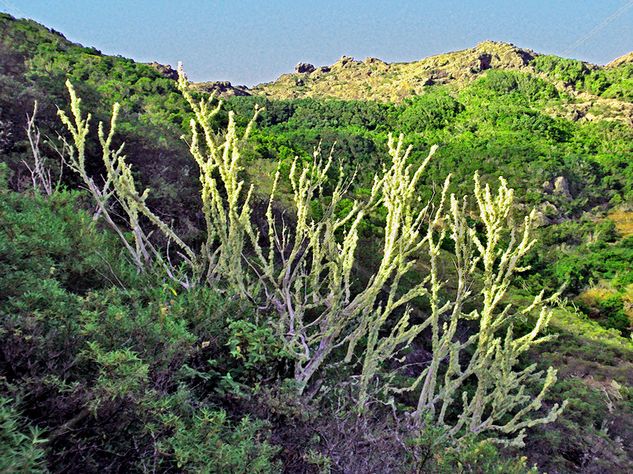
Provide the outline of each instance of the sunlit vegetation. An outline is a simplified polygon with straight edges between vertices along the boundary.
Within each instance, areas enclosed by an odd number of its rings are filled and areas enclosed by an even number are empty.
[[[633,65],[627,62],[603,68],[553,56],[525,57],[512,45],[486,42],[473,49],[390,67],[378,60],[342,61],[297,83],[295,74],[254,90],[252,96],[230,97],[221,104],[166,70],[77,45],[38,24],[0,16],[0,472],[71,471],[112,472],[629,472],[633,467],[631,443],[633,420],[633,235],[633,128],[626,118],[633,108]],[[50,181],[33,179],[36,147]],[[82,102],[69,102],[67,79]],[[483,54],[492,54],[488,67],[480,67]]]

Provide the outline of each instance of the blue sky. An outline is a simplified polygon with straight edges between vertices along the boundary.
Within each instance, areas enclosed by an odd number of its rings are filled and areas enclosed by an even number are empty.
[[[374,56],[389,61],[411,61],[434,54],[470,47],[485,39],[507,41],[539,52],[557,54],[603,64],[633,49],[633,0],[473,0],[469,1],[329,0],[199,0],[0,0],[0,10],[21,17],[31,18],[64,33],[71,40],[95,47],[108,54],[118,54],[141,61],[156,61],[174,65],[179,61],[183,62],[190,78],[194,80],[229,80],[235,84],[251,85],[275,79],[279,74],[291,71],[297,62],[309,62],[316,65],[331,64],[344,54],[360,58]]]

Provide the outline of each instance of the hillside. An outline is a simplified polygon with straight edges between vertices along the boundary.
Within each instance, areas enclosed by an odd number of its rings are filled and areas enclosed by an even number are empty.
[[[299,71],[250,89],[221,82],[178,85],[176,71],[168,66],[105,55],[32,21],[0,14],[0,438],[0,472],[66,472],[80,467],[87,472],[366,472],[617,473],[633,471],[633,85],[633,65],[628,54],[604,67],[533,52],[506,43],[484,42],[473,48],[403,64],[343,57],[332,66],[297,65]],[[456,350],[480,330],[484,263],[475,261],[468,272],[470,294],[453,339],[438,349],[438,336],[447,333],[448,311],[385,359],[397,328],[427,325],[435,304],[453,301],[464,255],[449,231],[440,238],[451,211],[428,228],[437,250],[427,252],[428,242],[406,255],[406,238],[393,247],[405,270],[378,285],[363,313],[347,319],[333,311],[371,286],[385,256],[389,208],[372,193],[373,178],[393,169],[388,147],[390,131],[414,147],[405,164],[421,166],[432,144],[440,146],[419,179],[387,196],[409,196],[412,214],[420,202],[440,207],[441,184],[450,173],[447,195],[472,196],[474,172],[497,193],[501,175],[513,190],[517,224],[534,208],[536,244],[523,255],[522,266],[501,298],[514,308],[527,308],[542,289],[547,296],[563,288],[541,342],[518,354],[511,367],[496,365],[462,380],[462,392],[446,397],[445,425],[418,418],[415,382],[438,350]],[[447,426],[458,421],[484,378],[498,396],[485,412],[491,416],[505,400],[538,401],[531,411],[542,417],[566,399],[566,408],[554,422],[527,427],[524,447],[492,445],[475,424],[447,438]],[[75,86],[83,112],[94,115],[85,145],[85,177],[69,168],[73,138],[56,113],[70,109],[66,78]],[[287,280],[307,271],[306,278],[283,288],[284,302],[260,299],[286,278],[261,279],[251,286],[235,277],[269,271],[260,261],[277,238],[271,269],[295,257],[286,269]],[[131,164],[122,180],[109,168],[97,132],[98,119],[109,125],[114,102],[121,105],[112,150],[125,143],[123,163]],[[25,126],[36,100],[41,153],[57,187],[47,194],[32,180],[34,158]],[[515,314],[490,336],[500,348],[539,329],[538,310]],[[390,298],[427,284],[432,267],[437,273],[436,302],[422,292],[410,301],[411,313],[396,309],[385,322],[375,317]],[[231,160],[213,165],[213,141],[223,144],[232,111],[237,138],[246,130],[256,105],[264,106],[247,139],[230,141]],[[314,147],[332,151],[333,165],[322,174],[320,185],[302,187],[292,180],[314,165]],[[471,345],[456,358],[451,351],[438,361],[438,388],[456,374],[455,367],[477,352]],[[472,198],[461,220],[472,238],[488,241],[484,219]],[[323,235],[288,251],[302,215],[322,224]],[[527,374],[525,386],[510,376],[533,366],[540,371],[553,366],[559,377],[540,399],[539,376]],[[304,388],[300,383],[308,358],[335,337],[341,337]],[[216,115],[194,114],[191,105],[216,93],[225,99]],[[231,228],[209,233],[225,208],[237,212]],[[98,185],[116,183],[104,193],[102,209],[89,192],[91,178]],[[368,367],[374,371],[365,388],[371,396],[359,410],[356,397]],[[191,119],[213,133],[198,136],[198,156],[189,125]],[[284,311],[297,302],[314,285],[306,304],[290,318]],[[228,248],[238,256],[218,270],[213,266]],[[507,228],[499,236],[499,249],[514,242]],[[321,272],[310,273],[321,261],[306,262],[303,255],[322,255]],[[304,318],[305,338],[287,320]],[[372,340],[386,343],[376,347],[376,364],[367,356]],[[345,321],[339,335],[322,321]],[[286,228],[276,235],[268,226],[270,219]],[[312,189],[313,194],[296,200],[296,189]],[[149,250],[146,258],[134,260],[137,249]],[[244,227],[259,238],[244,241]],[[379,325],[364,333],[363,320]],[[508,441],[516,432],[496,434]],[[211,189],[226,185],[209,200]],[[338,168],[345,174],[337,189]],[[278,192],[268,208],[271,188]],[[66,157],[61,167],[57,149]]]
[[[626,54],[615,59],[606,65],[607,68],[615,68],[629,64],[633,63],[633,51]]]
[[[506,43],[486,41],[470,49],[439,55],[408,63],[388,63],[376,58],[367,58],[361,61],[345,56],[330,66],[314,67],[304,66],[306,72],[298,72],[283,75],[275,81],[254,87],[252,92],[279,99],[307,97],[332,97],[347,99],[377,100],[387,102],[400,101],[405,98],[423,93],[425,86],[457,83],[461,84],[472,80],[484,71],[491,69],[516,70],[532,70],[529,66],[537,54]]]
[[[615,60],[603,67],[578,61],[541,55],[533,51],[520,48],[508,43],[485,41],[470,49],[439,55],[408,63],[387,63],[376,58],[367,58],[361,61],[345,56],[331,66],[314,67],[308,64],[299,64],[295,72],[283,75],[275,81],[256,86],[249,92],[276,99],[311,97],[319,98],[336,98],[350,100],[375,100],[385,102],[398,102],[408,97],[423,94],[427,86],[449,84],[457,89],[478,78],[487,70],[521,71],[536,74],[555,85],[559,91],[575,96],[582,93],[582,105],[566,107],[568,112],[591,108],[600,109],[603,103],[609,111],[602,113],[606,117],[615,117],[632,124],[633,116],[629,83],[623,91],[617,92],[621,80],[630,81],[632,76],[631,53]],[[608,104],[603,98],[614,99]]]

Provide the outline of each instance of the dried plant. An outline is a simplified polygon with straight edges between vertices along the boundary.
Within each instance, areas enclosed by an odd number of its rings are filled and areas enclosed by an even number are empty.
[[[52,169],[48,166],[47,157],[41,153],[41,134],[39,129],[36,124],[36,120],[38,108],[38,102],[35,100],[32,114],[27,116],[27,125],[26,130],[33,161],[30,163],[23,159],[23,163],[29,171],[33,188],[46,196],[50,196],[60,183],[62,178],[63,168],[63,161],[60,165],[60,169],[56,181],[53,180]]]
[[[552,316],[549,307],[558,295],[547,298],[541,292],[530,305],[515,309],[503,302],[515,274],[524,270],[519,263],[534,244],[530,236],[535,213],[530,214],[518,228],[512,219],[514,194],[502,177],[496,194],[475,175],[476,214],[484,229],[481,238],[467,218],[468,200],[448,195],[449,175],[436,202],[420,203],[418,191],[420,180],[437,147],[433,147],[418,167],[410,163],[411,146],[405,149],[403,136],[388,139],[389,161],[375,177],[367,199],[354,199],[347,213],[338,212],[356,177],[346,177],[340,167],[334,190],[326,195],[325,186],[333,165],[332,153],[324,160],[317,148],[312,164],[304,166],[295,158],[288,175],[292,191],[291,220],[274,215],[273,204],[281,176],[277,172],[266,213],[267,225],[262,236],[252,221],[251,187],[247,189],[240,175],[242,168],[240,149],[254,125],[259,109],[240,135],[231,111],[226,130],[216,133],[211,124],[223,105],[212,97],[197,101],[193,96],[181,67],[178,86],[192,110],[190,151],[200,170],[202,209],[206,225],[206,239],[198,250],[191,247],[145,205],[149,190],[139,193],[121,147],[111,149],[120,106],[115,104],[108,134],[100,122],[98,132],[106,174],[100,186],[86,172],[85,144],[91,115],[82,118],[79,100],[69,82],[72,120],[62,110],[58,114],[72,135],[72,144],[66,144],[69,167],[78,173],[97,203],[101,217],[117,232],[141,272],[157,261],[170,277],[188,288],[196,284],[221,285],[237,295],[274,310],[273,321],[286,352],[294,361],[294,378],[301,393],[313,382],[313,376],[331,363],[350,363],[359,355],[362,362],[357,382],[357,404],[362,411],[371,397],[416,390],[418,401],[414,415],[421,427],[430,421],[451,437],[489,432],[497,442],[520,444],[528,427],[554,420],[565,406],[555,406],[545,415],[538,415],[544,395],[557,378],[551,367],[544,376],[534,365],[519,369],[519,357],[550,337],[540,335]],[[351,290],[358,271],[357,252],[360,226],[371,211],[383,206],[386,212],[380,262],[361,290]],[[430,337],[431,360],[411,386],[397,385],[392,359],[425,333]],[[179,249],[188,271],[179,274],[150,240],[142,221],[148,221]],[[448,238],[454,243],[455,283],[449,286],[439,276],[441,245]],[[523,336],[514,337],[513,319],[537,312],[535,328]],[[411,302],[422,295],[430,301],[429,313],[412,317]],[[464,320],[476,320],[477,330],[464,340],[457,336]],[[127,229],[122,229],[112,216],[115,204],[125,211]],[[416,270],[418,281],[405,287],[403,278]],[[315,200],[323,207],[319,217],[311,210]],[[474,280],[481,280],[482,292],[472,293]],[[541,390],[532,398],[528,387],[540,384]],[[429,271],[420,277],[419,263],[428,263]],[[332,360],[335,349],[343,349],[342,360]],[[478,308],[466,314],[463,308],[474,303]],[[133,242],[129,242],[125,231],[130,230]],[[475,387],[470,396],[465,386]]]

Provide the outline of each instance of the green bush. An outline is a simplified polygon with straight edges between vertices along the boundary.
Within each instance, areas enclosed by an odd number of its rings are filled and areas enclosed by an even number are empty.
[[[451,124],[459,113],[464,110],[464,106],[443,89],[435,88],[429,88],[425,94],[410,99],[403,105],[399,114],[399,126],[404,132],[411,133],[420,133],[430,129],[441,129]]]
[[[568,287],[570,291],[578,292],[592,282],[596,282],[600,279],[617,279],[624,287],[630,279],[633,272],[632,261],[633,263],[633,237],[628,237],[614,244],[600,241],[594,244],[585,244],[571,252],[563,255],[553,266],[553,275],[559,283],[568,282]]]
[[[44,465],[44,451],[41,445],[46,442],[40,431],[32,427],[25,429],[23,421],[13,407],[10,399],[0,396],[0,474],[35,473],[46,472]]]
[[[111,235],[98,230],[91,218],[81,207],[78,192],[64,191],[55,193],[48,199],[38,195],[31,196],[4,191],[0,191],[0,274],[0,299],[5,299],[32,291],[48,279],[54,279],[61,287],[77,293],[85,293],[88,289],[108,285],[109,281],[126,280],[132,277],[124,255],[114,243]]]
[[[418,437],[409,440],[414,459],[412,468],[421,469],[416,472],[431,472],[439,474],[537,474],[538,470],[534,467],[528,467],[526,457],[518,457],[513,453],[505,452],[490,442],[479,440],[474,437],[468,437],[464,439],[457,445],[445,442],[439,443],[437,441],[442,433],[441,429],[430,426],[424,429]]]
[[[58,469],[71,469],[79,463],[90,471],[107,464],[121,470],[138,470],[150,463],[166,467],[176,460],[175,452],[155,457],[158,444],[170,438],[175,423],[192,424],[191,406],[206,410],[197,421],[201,438],[217,427],[227,447],[219,457],[226,467],[242,461],[246,471],[254,468],[267,473],[267,454],[274,455],[274,449],[259,438],[260,422],[245,420],[234,426],[227,422],[210,429],[206,422],[219,422],[223,399],[247,394],[264,373],[275,378],[275,366],[268,366],[274,356],[269,350],[270,329],[254,325],[249,304],[232,299],[209,287],[185,291],[171,286],[152,273],[140,276],[120,251],[118,243],[109,232],[99,228],[83,210],[81,194],[60,191],[47,198],[37,195],[11,193],[4,188],[0,189],[0,319],[0,366],[3,376],[0,394],[23,400],[28,414],[44,421],[51,435],[49,462]],[[3,462],[16,468],[1,472],[19,472],[19,462],[36,469],[43,461],[38,450],[28,448],[29,437],[14,430],[6,402],[2,402],[0,416],[6,416]],[[244,347],[244,360],[236,356],[237,347]],[[121,458],[121,452],[134,453]]]
[[[183,422],[182,418],[170,418],[166,423],[174,429],[174,434],[162,444],[163,449],[172,450],[178,467],[187,472],[218,473],[230,473],[240,474],[281,472],[281,467],[273,459],[279,450],[268,442],[262,430],[264,425],[247,417],[243,418],[236,424],[229,423],[226,412],[202,409],[194,413],[189,423]]]
[[[616,329],[626,336],[630,333],[631,322],[626,314],[624,310],[624,303],[620,295],[613,295],[599,302],[599,308],[601,312],[601,320],[604,327],[608,329]]]
[[[535,58],[531,64],[537,72],[545,73],[552,77],[569,85],[574,85],[583,80],[584,76],[590,71],[587,65],[581,61],[577,60],[561,58],[556,56],[544,55],[540,55]]]
[[[487,72],[483,77],[472,84],[471,89],[479,92],[485,95],[492,93],[496,95],[514,94],[519,97],[529,102],[557,98],[559,95],[556,89],[551,83],[547,82],[540,78],[528,73],[516,71],[493,70]]]

